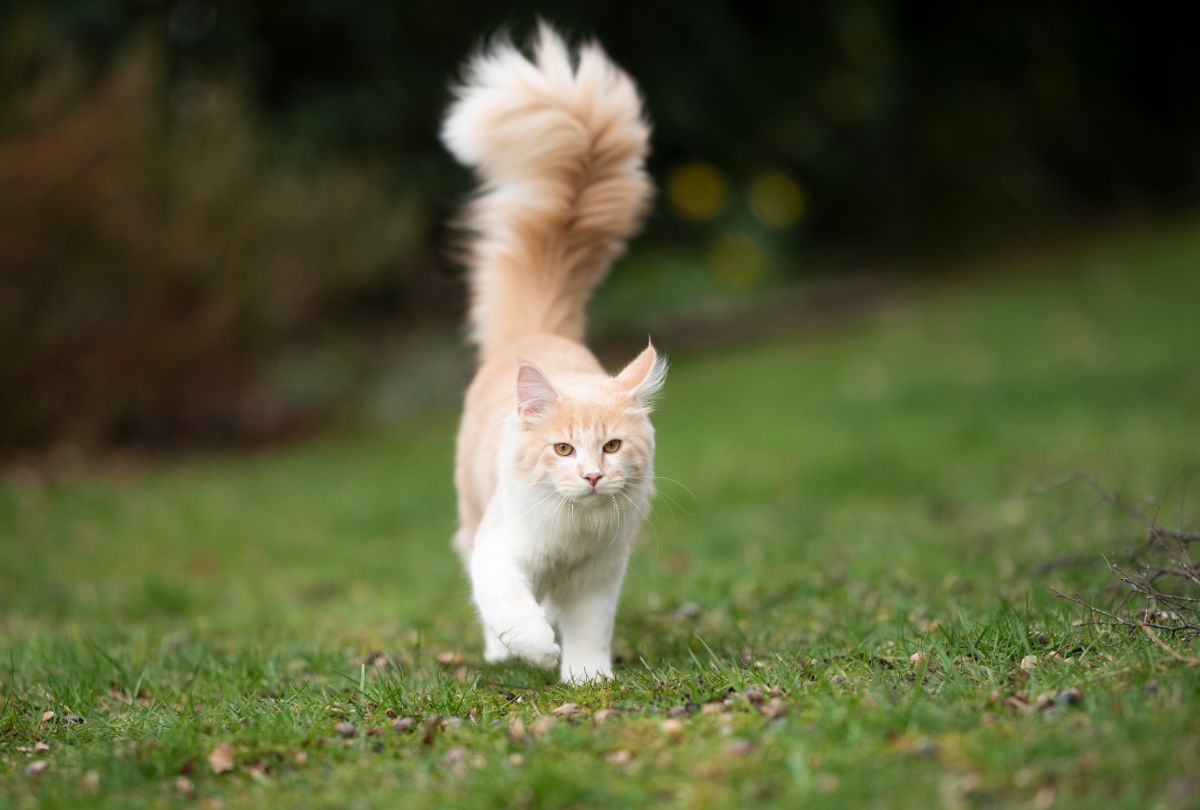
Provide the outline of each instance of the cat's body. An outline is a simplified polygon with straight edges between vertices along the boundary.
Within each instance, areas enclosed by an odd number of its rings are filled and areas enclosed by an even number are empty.
[[[482,189],[465,216],[470,229],[471,333],[480,350],[480,365],[466,397],[455,462],[460,526],[454,541],[467,566],[484,631],[486,660],[497,661],[515,655],[539,666],[551,667],[560,659],[563,680],[581,681],[611,676],[611,638],[617,600],[632,541],[653,492],[654,433],[648,419],[650,403],[665,379],[665,363],[650,346],[616,377],[609,376],[582,343],[586,299],[639,223],[652,191],[643,169],[649,132],[634,85],[593,44],[580,49],[577,63],[558,36],[543,26],[531,61],[504,43],[474,59],[443,128],[443,139],[456,157],[479,172]]]

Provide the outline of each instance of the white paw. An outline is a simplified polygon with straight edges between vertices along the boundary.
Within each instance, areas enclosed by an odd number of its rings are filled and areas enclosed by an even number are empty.
[[[560,646],[555,642],[554,631],[543,618],[531,619],[500,634],[500,638],[511,652],[522,659],[540,668],[551,668],[558,662],[560,654]]]
[[[487,630],[485,637],[484,652],[483,656],[485,661],[492,664],[506,661],[512,657],[512,652],[493,634]]]
[[[613,678],[611,664],[602,658],[591,662],[570,662],[564,661],[561,672],[561,680],[565,683],[581,684],[597,682]]]

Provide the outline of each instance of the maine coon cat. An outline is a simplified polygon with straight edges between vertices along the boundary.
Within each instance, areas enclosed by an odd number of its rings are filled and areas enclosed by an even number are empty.
[[[572,52],[557,33],[542,25],[528,58],[506,41],[494,45],[470,61],[442,129],[442,140],[459,161],[476,171],[481,184],[464,217],[469,234],[470,337],[479,349],[479,367],[467,392],[458,438],[455,477],[460,525],[454,542],[466,565],[483,630],[485,660],[495,662],[515,656],[546,669],[560,662],[563,681],[579,682],[612,677],[611,640],[618,597],[632,541],[653,493],[654,432],[649,419],[652,401],[665,382],[666,364],[651,344],[616,376],[609,376],[583,344],[586,300],[639,224],[653,192],[643,167],[650,132],[635,85],[594,43]]]

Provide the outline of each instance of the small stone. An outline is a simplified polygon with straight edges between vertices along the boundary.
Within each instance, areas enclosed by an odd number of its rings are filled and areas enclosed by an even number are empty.
[[[1059,692],[1056,698],[1057,703],[1061,705],[1076,706],[1080,705],[1084,699],[1082,693],[1079,689],[1073,688],[1069,688]]]
[[[1037,655],[1027,655],[1021,659],[1019,667],[1026,672],[1031,671],[1037,667],[1039,660]]]
[[[1045,645],[1050,643],[1050,636],[1043,631],[1031,626],[1028,630],[1029,639],[1034,643],[1038,645]]]
[[[439,653],[434,657],[438,663],[447,666],[455,666],[461,664],[463,659],[460,654],[450,651],[444,651]]]
[[[507,737],[513,744],[522,745],[528,741],[528,738],[523,721],[518,718],[514,718],[509,724],[507,728]]]
[[[753,751],[755,746],[753,741],[747,738],[741,737],[737,737],[726,743],[724,750],[728,756],[739,757],[743,757],[748,755]]]
[[[577,704],[568,702],[557,707],[552,710],[552,716],[559,717],[569,718],[581,713],[581,711]]]
[[[47,751],[50,749],[50,745],[43,741],[37,741],[34,746],[34,751]]]
[[[922,651],[918,651],[911,654],[909,658],[910,665],[915,668],[919,667],[927,663],[928,659],[928,655]]]
[[[618,714],[616,710],[610,708],[607,708],[596,711],[593,715],[593,721],[598,725],[603,724]]]
[[[553,726],[555,722],[555,717],[548,715],[543,715],[534,722],[531,727],[531,733],[536,737],[544,736]]]
[[[416,719],[410,716],[406,716],[395,720],[392,725],[394,731],[402,733],[409,733],[416,727],[417,723]]]
[[[724,701],[719,700],[704,704],[701,710],[701,715],[713,715],[728,713],[728,707]]]
[[[1055,695],[1051,692],[1044,692],[1037,697],[1034,703],[1035,708],[1042,711],[1052,708],[1055,704]]]
[[[195,791],[194,784],[187,776],[180,775],[175,778],[173,785],[175,792],[184,796],[189,796],[193,795]]]
[[[356,736],[357,731],[354,725],[347,721],[343,721],[336,724],[335,729],[335,733],[339,736],[345,739],[350,739]]]
[[[840,685],[846,683],[846,677],[840,674],[835,674],[830,677],[830,682],[836,685]]]
[[[49,769],[49,762],[45,760],[34,760],[27,765],[23,772],[25,776],[31,778],[39,776]]]
[[[685,725],[680,719],[667,719],[662,722],[661,726],[661,730],[665,733],[671,736],[678,736],[683,732]]]
[[[752,686],[746,688],[743,693],[747,700],[752,704],[757,705],[762,703],[764,698],[763,693],[757,688]]]
[[[453,730],[462,726],[463,722],[462,718],[456,717],[447,717],[442,722],[442,726],[443,730]]]
[[[771,698],[761,709],[763,716],[769,719],[776,719],[785,716],[787,712],[787,708],[785,703],[782,698]]]
[[[41,718],[41,722],[45,723],[50,721],[54,719],[57,714],[53,711],[47,710],[42,714]]]
[[[86,719],[80,715],[71,713],[60,718],[60,722],[67,724],[82,724],[86,722]]]
[[[508,758],[509,764],[515,766],[521,766],[524,762],[524,758],[523,754],[519,753],[511,753]]]

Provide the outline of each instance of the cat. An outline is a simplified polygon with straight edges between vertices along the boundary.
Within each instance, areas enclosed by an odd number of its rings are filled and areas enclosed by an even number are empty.
[[[654,191],[644,168],[650,131],[635,84],[592,42],[573,52],[553,29],[541,23],[528,58],[506,40],[496,42],[469,61],[440,131],[444,144],[460,162],[476,171],[481,186],[464,213],[470,298],[468,333],[478,350],[479,366],[467,391],[457,442],[455,479],[460,526],[453,541],[464,562],[483,629],[485,661],[498,662],[514,656],[541,668],[559,666],[562,681],[577,683],[612,678],[611,642],[618,598],[633,540],[654,492],[655,435],[648,414],[666,379],[667,363],[651,343],[616,376],[609,376],[583,343],[586,300],[640,225]]]

